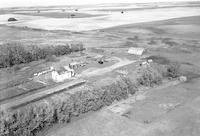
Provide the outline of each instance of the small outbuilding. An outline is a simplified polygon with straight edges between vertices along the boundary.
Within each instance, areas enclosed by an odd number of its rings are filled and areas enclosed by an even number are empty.
[[[55,68],[51,67],[47,69],[33,74],[35,75],[33,76],[38,76],[46,74],[53,71],[54,69]]]
[[[187,77],[185,76],[180,76],[179,79],[179,81],[184,82],[188,81],[187,80]]]
[[[75,70],[76,69],[80,67],[82,67],[86,66],[87,63],[85,62],[79,61],[81,62],[74,61],[70,63],[68,67],[71,69]]]
[[[144,48],[140,48],[132,47],[128,49],[128,53],[130,54],[137,55],[143,55],[143,54],[145,50]]]

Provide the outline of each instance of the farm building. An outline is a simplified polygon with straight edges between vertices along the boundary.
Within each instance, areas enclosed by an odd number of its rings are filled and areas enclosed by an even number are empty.
[[[79,62],[73,61],[75,62],[71,62],[69,65],[69,68],[73,69],[77,69],[79,67],[85,66],[87,64],[83,62]]]
[[[138,48],[132,47],[128,49],[128,53],[130,54],[137,55],[142,55],[144,53],[145,49],[143,48]]]
[[[56,82],[61,82],[67,79],[71,79],[70,78],[75,76],[74,70],[69,68],[70,67],[66,68],[68,67],[61,67],[60,69],[52,71],[52,79]]]
[[[41,78],[48,78],[53,79],[53,81],[57,82],[61,82],[67,79],[71,79],[70,78],[75,76],[75,73],[73,69],[69,68],[69,66],[65,66],[65,67],[56,68],[52,67],[50,67],[50,69],[45,70],[34,74],[34,77]]]
[[[44,70],[34,74],[34,76],[39,76],[50,72],[54,70],[54,68],[52,67],[48,68],[50,69]]]

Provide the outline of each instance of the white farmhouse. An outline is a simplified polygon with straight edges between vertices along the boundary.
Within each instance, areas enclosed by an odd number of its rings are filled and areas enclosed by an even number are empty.
[[[74,70],[73,69],[69,69],[65,67],[64,68],[57,70],[52,71],[52,79],[56,82],[62,82],[67,79],[71,79],[70,78],[75,76]]]

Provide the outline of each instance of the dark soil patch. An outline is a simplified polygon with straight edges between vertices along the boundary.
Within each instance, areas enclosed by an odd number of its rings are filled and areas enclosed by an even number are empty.
[[[126,44],[123,45],[123,47],[138,47],[137,43],[132,42],[128,41],[124,43]]]
[[[164,38],[163,40],[162,38],[162,43],[163,43],[170,46],[170,47],[178,45],[178,43],[177,43],[170,38]]]
[[[41,16],[55,18],[84,18],[88,17],[103,16],[101,15],[95,15],[83,13],[76,13],[70,12],[72,13],[68,12],[62,12],[64,13],[55,12],[43,12],[37,13],[39,12],[34,12],[32,13],[17,13],[20,14],[26,15],[37,16]]]

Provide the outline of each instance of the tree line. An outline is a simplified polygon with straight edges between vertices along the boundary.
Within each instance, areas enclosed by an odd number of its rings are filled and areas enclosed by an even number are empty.
[[[58,56],[66,55],[72,53],[72,52],[76,52],[84,50],[83,45],[82,43],[67,45],[69,44],[64,45],[52,46],[39,47],[35,45],[31,45],[27,46],[15,43],[13,44],[7,43],[9,44],[4,44],[0,45],[0,68],[4,68],[13,66],[17,64],[28,63],[34,61],[40,60],[41,59],[45,59],[49,56],[53,55]]]

